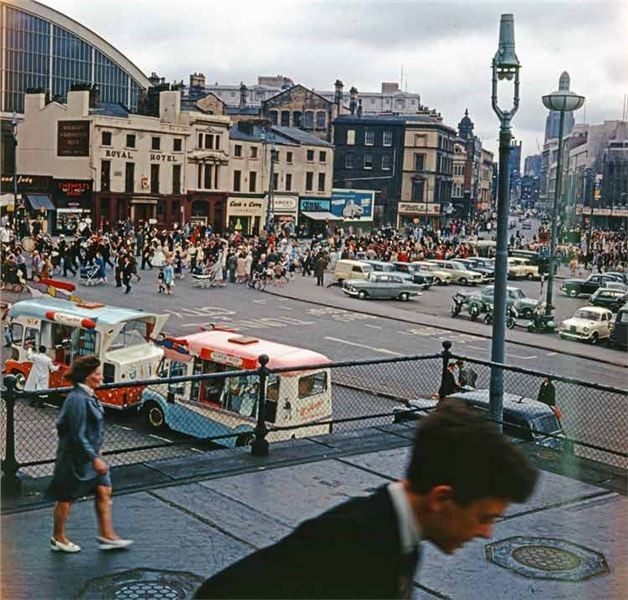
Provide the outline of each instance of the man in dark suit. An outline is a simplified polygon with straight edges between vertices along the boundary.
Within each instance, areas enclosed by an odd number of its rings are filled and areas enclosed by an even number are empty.
[[[518,449],[509,444],[494,425],[473,413],[457,400],[442,401],[437,411],[420,420],[406,478],[383,487],[370,496],[352,499],[300,525],[294,532],[275,544],[257,551],[209,579],[196,592],[196,598],[409,598],[422,540],[429,541],[446,553],[452,553],[466,542],[476,537],[490,538],[493,524],[512,501],[521,502],[527,499],[534,489],[536,475]]]

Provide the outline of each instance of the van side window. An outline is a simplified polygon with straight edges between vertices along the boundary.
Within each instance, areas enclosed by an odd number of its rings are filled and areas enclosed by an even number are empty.
[[[315,374],[303,376],[299,379],[298,387],[299,399],[307,398],[307,397],[325,392],[327,389],[327,373],[323,371]]]

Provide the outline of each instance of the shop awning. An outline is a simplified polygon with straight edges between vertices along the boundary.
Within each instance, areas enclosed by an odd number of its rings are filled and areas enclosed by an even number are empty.
[[[322,221],[342,221],[343,219],[342,217],[333,214],[329,212],[323,212],[301,212],[302,215],[313,220]]]
[[[26,194],[27,198],[31,206],[35,210],[40,210],[42,207],[46,210],[56,210],[56,208],[52,202],[48,194]]]

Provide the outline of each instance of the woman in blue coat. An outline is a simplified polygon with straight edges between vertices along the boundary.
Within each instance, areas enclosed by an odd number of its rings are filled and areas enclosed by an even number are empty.
[[[54,471],[49,493],[56,501],[54,512],[54,530],[50,542],[51,550],[71,553],[80,551],[80,547],[66,538],[65,527],[74,500],[91,493],[95,493],[95,506],[99,528],[98,545],[101,550],[110,550],[124,548],[132,544],[132,540],[122,539],[115,532],[112,525],[111,510],[112,486],[108,466],[100,455],[104,434],[104,410],[95,395],[95,390],[102,384],[102,371],[99,359],[91,355],[76,358],[66,376],[75,385],[64,402],[56,423],[59,439]]]

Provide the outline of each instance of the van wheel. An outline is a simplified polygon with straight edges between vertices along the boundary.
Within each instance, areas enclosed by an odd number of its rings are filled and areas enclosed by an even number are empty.
[[[569,289],[568,292],[569,297],[576,298],[578,295],[578,293],[576,289]]]
[[[158,404],[152,402],[147,404],[144,410],[144,416],[146,425],[153,430],[162,430],[166,428],[165,421],[165,416],[163,410]]]
[[[365,290],[360,290],[358,293],[358,298],[362,300],[366,299],[368,296],[368,295]]]
[[[26,380],[26,378],[22,372],[15,370],[10,373],[16,376],[16,389],[20,391],[23,391],[25,386]]]
[[[251,445],[255,436],[249,432],[248,433],[244,433],[237,436],[235,443],[235,447],[243,447]]]
[[[408,292],[402,292],[399,296],[399,300],[403,302],[405,302],[409,300],[409,296],[410,297]]]

